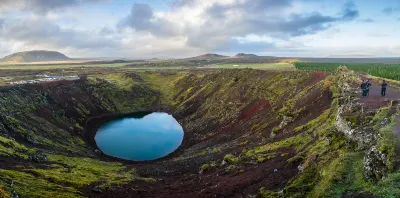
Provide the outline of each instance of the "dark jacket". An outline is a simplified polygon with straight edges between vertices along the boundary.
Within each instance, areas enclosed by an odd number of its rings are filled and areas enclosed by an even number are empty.
[[[364,81],[361,85],[361,89],[367,89],[367,83],[365,82]]]
[[[386,89],[387,85],[387,83],[385,82],[383,83],[382,83],[381,87],[382,85],[382,89]]]

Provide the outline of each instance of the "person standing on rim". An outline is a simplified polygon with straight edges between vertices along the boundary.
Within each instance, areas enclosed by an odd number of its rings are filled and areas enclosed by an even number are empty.
[[[381,95],[382,97],[386,95],[386,92],[387,84],[385,80],[384,79],[381,85],[382,89],[381,87]]]
[[[367,94],[365,94],[369,96],[370,87],[373,85],[371,84],[369,79],[368,78],[366,82],[367,90]]]
[[[367,95],[367,90],[368,92],[367,87],[367,82],[365,79],[361,85],[362,93],[362,97],[368,96]]]

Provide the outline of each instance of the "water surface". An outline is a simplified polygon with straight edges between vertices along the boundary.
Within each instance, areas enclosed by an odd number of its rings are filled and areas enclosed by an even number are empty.
[[[166,113],[155,112],[150,114],[136,114],[131,116],[110,121],[102,125],[98,130],[95,139],[97,145],[105,154],[123,159],[139,161],[146,160],[152,160],[160,158],[167,155],[177,149],[183,141],[183,130],[179,123],[170,115]]]

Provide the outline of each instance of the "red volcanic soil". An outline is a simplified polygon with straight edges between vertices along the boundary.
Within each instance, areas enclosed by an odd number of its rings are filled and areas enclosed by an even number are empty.
[[[260,111],[264,109],[270,108],[271,106],[269,102],[266,99],[262,98],[264,99],[260,99],[253,102],[249,105],[243,110],[242,110],[241,114],[239,118],[241,120],[247,120],[251,118]]]
[[[90,187],[84,188],[84,192],[90,193],[90,197],[124,197],[128,198],[141,197],[174,198],[210,197],[245,197],[253,194],[263,187],[268,186],[277,189],[284,188],[285,184],[293,177],[298,174],[297,165],[293,164],[287,164],[287,159],[294,156],[294,151],[290,149],[282,149],[277,151],[277,157],[271,159],[268,163],[254,164],[245,164],[238,167],[237,171],[229,172],[222,170],[211,169],[204,174],[196,175],[179,175],[172,177],[163,179],[154,183],[149,182],[137,181],[130,184],[120,186],[112,191],[108,191],[101,193],[92,192]],[[284,153],[288,154],[283,157],[280,155]],[[274,168],[279,171],[274,172]]]

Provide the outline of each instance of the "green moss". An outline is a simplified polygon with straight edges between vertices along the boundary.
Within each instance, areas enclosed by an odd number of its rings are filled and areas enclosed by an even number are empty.
[[[375,115],[372,121],[373,124],[375,124],[379,121],[381,121],[385,118],[387,118],[387,116],[391,108],[391,106],[387,106],[389,107],[384,107],[379,109]]]
[[[279,197],[278,193],[274,191],[265,190],[265,188],[263,187],[259,189],[259,192],[257,197],[266,198],[270,198]]]
[[[366,189],[370,188],[371,184],[367,182],[363,179],[363,153],[348,153],[350,154],[345,154],[338,158],[334,160],[327,166],[323,168],[320,173],[321,178],[313,190],[307,197],[337,197],[341,196],[345,192],[362,192]]]
[[[16,191],[20,197],[39,198],[55,197],[72,198],[84,197],[82,193],[78,190],[71,187],[68,187],[50,182],[48,180],[40,178],[28,173],[17,171],[0,169],[0,182],[4,185],[9,185],[10,180],[14,181]]]
[[[101,186],[111,186],[117,184],[121,184],[126,183],[135,179],[143,179],[136,176],[135,175],[134,169],[127,170],[121,163],[117,163],[105,162],[88,158],[82,158],[68,157],[57,155],[49,155],[47,161],[61,163],[51,165],[51,169],[27,169],[26,171],[52,181],[56,183],[65,184],[78,188],[90,184],[97,182],[102,182]]]
[[[381,138],[377,140],[377,149],[381,152],[387,155],[386,160],[387,160],[386,164],[389,171],[393,171],[395,169],[396,163],[397,152],[400,148],[399,141],[397,137],[394,133],[392,129],[396,124],[397,120],[395,115],[391,116],[391,120],[390,124],[383,128],[379,129],[379,134]]]
[[[248,140],[245,141],[240,143],[240,146],[246,145],[248,142]]]
[[[257,162],[261,163],[270,159],[274,158],[276,155],[275,153],[270,153],[272,154],[256,154],[255,157],[257,160]]]
[[[238,158],[231,154],[228,154],[224,156],[224,161],[225,161],[231,164],[235,164],[235,163],[239,162],[239,158]]]
[[[16,157],[24,159],[28,159],[29,155],[30,154],[35,152],[37,150],[33,149],[29,149],[24,146],[25,145],[20,144],[14,140],[8,139],[0,136],[0,156],[9,157]]]
[[[307,134],[300,134],[280,141],[265,145],[257,147],[255,151],[257,153],[271,151],[276,150],[280,148],[288,148],[293,146],[295,150],[299,151],[300,150],[306,145],[311,142],[311,137]]]
[[[205,164],[203,165],[202,165],[201,169],[203,172],[208,170],[210,166],[209,164]]]
[[[238,167],[236,165],[232,164],[230,165],[224,169],[226,170],[224,171],[230,172],[238,170]]]
[[[278,133],[280,129],[278,127],[274,127],[272,130],[272,133],[277,134],[278,134]]]

